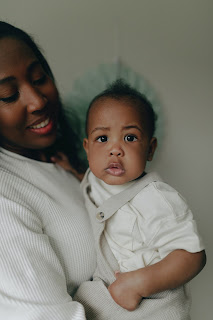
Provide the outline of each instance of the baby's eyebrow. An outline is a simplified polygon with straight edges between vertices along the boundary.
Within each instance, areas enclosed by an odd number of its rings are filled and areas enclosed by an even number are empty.
[[[123,130],[130,129],[136,129],[140,131],[141,133],[142,131],[142,130],[139,126],[135,125],[127,125],[129,126],[125,126],[124,125]]]
[[[109,131],[111,129],[108,127],[98,127],[94,128],[91,132],[91,134],[96,131],[101,130]]]

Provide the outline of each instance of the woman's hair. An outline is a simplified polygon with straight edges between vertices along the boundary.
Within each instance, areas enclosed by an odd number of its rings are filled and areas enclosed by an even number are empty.
[[[54,145],[46,149],[51,157],[54,153],[54,152],[61,151],[65,153],[68,157],[71,164],[74,168],[80,172],[84,172],[86,168],[81,167],[81,162],[78,157],[77,146],[77,142],[78,140],[72,129],[69,125],[68,121],[66,118],[62,107],[61,107],[58,124],[59,124],[58,131],[58,136],[56,141]],[[50,76],[54,83],[55,83],[54,77],[49,65],[40,48],[35,42],[31,36],[24,31],[4,21],[0,21],[0,39],[5,38],[13,38],[21,41],[25,43],[31,49],[43,68],[49,77]]]

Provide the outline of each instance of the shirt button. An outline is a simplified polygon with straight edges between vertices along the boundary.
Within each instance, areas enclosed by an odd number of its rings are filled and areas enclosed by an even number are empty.
[[[103,212],[99,212],[98,214],[97,212],[96,218],[100,221],[104,219],[104,213]]]

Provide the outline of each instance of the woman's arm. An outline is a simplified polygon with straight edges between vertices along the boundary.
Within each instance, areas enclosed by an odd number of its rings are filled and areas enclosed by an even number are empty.
[[[23,200],[15,201],[9,198],[12,196],[21,199],[21,192],[25,190],[25,198],[30,197],[30,191],[28,195],[26,190],[21,186],[16,189],[11,187],[6,196],[0,196],[0,213],[1,217],[0,232],[0,301],[0,319],[33,320],[39,319],[46,320],[68,320],[77,319],[86,320],[83,306],[79,303],[73,301],[67,290],[67,286],[65,274],[63,267],[50,243],[48,236],[43,231],[42,226],[42,222],[37,214],[33,210],[33,198],[31,203],[29,198],[27,204]],[[38,197],[38,203],[45,212],[45,206],[41,198]]]
[[[193,278],[202,270],[206,263],[206,256],[204,250],[197,253],[190,253],[184,250],[175,250],[158,263],[142,268],[138,270],[125,273],[116,273],[116,281],[109,286],[109,291],[116,303],[117,303],[124,308],[131,311],[135,309],[143,297],[147,297],[153,294],[166,290],[176,288],[188,282]]]

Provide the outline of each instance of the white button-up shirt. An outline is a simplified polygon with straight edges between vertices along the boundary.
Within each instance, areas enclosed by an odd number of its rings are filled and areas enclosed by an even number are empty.
[[[198,252],[204,249],[202,240],[198,233],[196,223],[190,210],[185,200],[177,191],[167,184],[160,180],[151,183],[140,191],[135,197],[115,212],[113,216],[106,221],[104,233],[110,247],[120,267],[120,272],[125,272],[135,270],[155,263],[161,260],[171,252],[177,249],[183,249],[190,252]],[[124,185],[109,185],[97,178],[90,172],[88,176],[89,183],[91,184],[91,191],[90,196],[97,206],[99,206],[110,197],[120,192],[134,184],[134,180]]]

